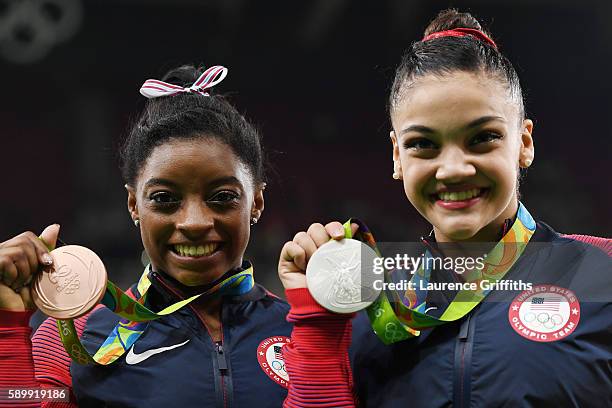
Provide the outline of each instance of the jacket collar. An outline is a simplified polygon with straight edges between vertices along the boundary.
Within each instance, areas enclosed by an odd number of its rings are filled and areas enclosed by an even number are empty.
[[[152,285],[148,291],[147,302],[154,306],[162,308],[179,301],[204,292],[209,289],[213,284],[197,286],[193,287],[184,285],[163,271],[154,271],[151,269],[147,275]],[[239,303],[259,300],[265,297],[266,293],[265,289],[256,283],[250,291],[242,295],[230,296],[224,296],[224,301],[231,303]],[[243,268],[238,268],[235,272],[239,272]],[[138,298],[142,295],[138,293]]]

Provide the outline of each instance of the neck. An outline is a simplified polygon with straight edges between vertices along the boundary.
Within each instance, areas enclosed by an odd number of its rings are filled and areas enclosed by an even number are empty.
[[[220,297],[216,297],[211,299],[206,299],[203,301],[197,301],[193,308],[196,310],[198,316],[206,328],[206,329],[214,342],[221,342],[223,338],[222,332],[221,313],[221,307],[222,301]]]
[[[197,299],[194,303],[194,309],[199,313],[203,315],[212,316],[218,318],[220,315],[221,306],[222,302],[221,297],[217,297],[211,298],[205,298]]]

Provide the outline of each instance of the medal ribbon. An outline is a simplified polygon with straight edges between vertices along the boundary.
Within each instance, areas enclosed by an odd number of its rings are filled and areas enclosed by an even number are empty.
[[[483,290],[480,284],[478,290],[460,290],[439,318],[424,313],[426,305],[425,301],[426,291],[408,291],[402,296],[394,295],[393,306],[384,290],[375,302],[366,309],[373,328],[378,337],[387,345],[420,335],[420,329],[430,328],[461,319],[477,306],[488,294],[491,290]],[[517,216],[511,228],[485,257],[484,268],[471,271],[466,273],[466,283],[487,281],[492,285],[502,279],[520,257],[536,229],[536,224],[533,218],[520,201]],[[360,226],[354,238],[361,240],[376,251],[380,255],[373,237],[364,224],[358,220],[351,220]],[[425,282],[425,287],[430,278],[431,268],[425,268],[421,265],[420,269],[413,275],[410,281],[414,283],[417,288],[421,287],[419,281]],[[344,224],[346,237],[351,238],[350,220]],[[431,256],[428,252],[425,259]]]
[[[145,330],[149,321],[161,318],[174,312],[202,296],[237,296],[248,292],[254,287],[253,266],[247,262],[246,268],[228,277],[222,277],[210,288],[202,293],[177,302],[158,312],[154,312],[145,306],[148,292],[151,285],[148,275],[150,271],[150,265],[146,267],[138,282],[137,289],[141,296],[138,300],[131,297],[108,280],[106,292],[101,303],[122,318],[93,356],[84,348],[79,339],[72,319],[57,320],[60,337],[67,352],[73,360],[82,365],[94,364],[107,365],[115,361],[129,349]]]

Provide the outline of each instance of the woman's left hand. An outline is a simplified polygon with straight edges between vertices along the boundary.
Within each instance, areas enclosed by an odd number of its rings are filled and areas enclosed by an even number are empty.
[[[294,289],[307,287],[306,276],[306,269],[309,259],[316,250],[331,239],[340,240],[345,237],[345,231],[342,223],[336,221],[328,223],[324,226],[319,223],[312,223],[306,232],[301,231],[296,234],[292,241],[286,242],[281,251],[278,267],[279,277],[285,289]],[[351,228],[354,234],[358,228],[358,224],[352,224]]]

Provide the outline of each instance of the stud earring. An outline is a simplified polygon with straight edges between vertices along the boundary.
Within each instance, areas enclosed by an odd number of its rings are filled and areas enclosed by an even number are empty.
[[[250,224],[253,225],[257,224],[258,220],[258,218],[254,217],[252,217],[250,221]]]
[[[527,167],[531,166],[532,162],[532,160],[530,159],[526,159],[525,162],[525,167]]]
[[[393,179],[398,180],[399,178],[399,172],[398,174],[395,170],[392,175]]]
[[[138,227],[140,223],[139,219],[135,219],[134,221],[134,225],[137,227]]]

